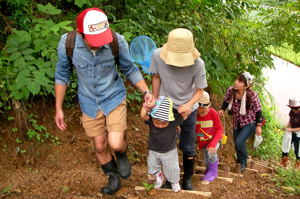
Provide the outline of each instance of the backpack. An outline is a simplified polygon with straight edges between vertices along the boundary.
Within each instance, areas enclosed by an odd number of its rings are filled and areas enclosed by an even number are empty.
[[[76,38],[77,30],[72,30],[74,31],[69,32],[67,36],[66,43],[65,48],[66,46],[66,53],[68,57],[69,63],[70,61],[70,66],[71,74],[73,74],[73,70],[74,66],[72,62],[73,53],[74,49],[75,43]],[[115,31],[111,30],[113,38],[113,41],[110,43],[109,44],[111,48],[112,54],[114,56],[115,62],[118,66],[119,64],[119,50],[118,39],[116,34]]]

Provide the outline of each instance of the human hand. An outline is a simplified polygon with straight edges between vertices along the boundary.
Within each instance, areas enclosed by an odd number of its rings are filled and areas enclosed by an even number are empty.
[[[209,147],[207,148],[208,154],[215,154],[213,153],[217,152],[216,148],[212,147]]]
[[[56,110],[55,118],[56,124],[59,129],[63,131],[65,129],[66,129],[67,126],[65,122],[64,121],[64,115],[63,110],[58,110],[57,112]]]
[[[148,107],[150,106],[146,104],[148,103],[144,102],[143,105],[144,109],[148,112],[152,109],[152,107]]]
[[[144,107],[147,107],[151,109],[155,104],[155,98],[154,97],[151,93],[147,93],[144,97],[145,102],[143,104]]]
[[[181,114],[183,118],[183,120],[186,120],[187,119],[189,114]]]
[[[223,117],[224,115],[224,109],[223,111],[222,109],[218,111],[220,117]]]
[[[256,129],[256,135],[259,136],[261,135],[262,131],[261,126],[257,126]]]
[[[182,105],[178,107],[178,111],[183,117],[187,116],[191,114],[191,107],[189,105],[185,104]]]
[[[181,136],[181,130],[180,126],[177,126],[177,131]]]
[[[291,128],[286,128],[285,130],[288,132],[292,132],[294,130]]]

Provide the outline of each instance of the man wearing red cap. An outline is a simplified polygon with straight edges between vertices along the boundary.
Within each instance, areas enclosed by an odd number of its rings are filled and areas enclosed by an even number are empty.
[[[96,156],[105,174],[109,175],[108,183],[102,188],[101,193],[111,195],[121,188],[120,177],[126,179],[130,177],[131,173],[131,166],[127,157],[127,144],[124,138],[124,132],[127,128],[126,121],[126,90],[123,82],[116,68],[116,63],[109,44],[114,40],[111,32],[106,14],[101,10],[97,8],[89,8],[80,13],[77,19],[77,33],[74,48],[72,62],[76,70],[78,78],[78,93],[79,103],[83,114],[81,119],[86,135],[92,138],[94,143]],[[67,34],[63,34],[59,43],[57,52],[58,56],[58,61],[55,76],[56,112],[55,119],[57,127],[62,130],[66,129],[67,125],[64,121],[64,115],[62,107],[64,97],[66,92],[66,88],[69,83],[70,69],[70,64],[66,52],[66,40]],[[150,106],[150,103],[154,97],[145,82],[138,67],[133,62],[129,54],[128,45],[123,36],[117,34],[119,46],[119,67],[127,78],[144,94],[145,103]],[[108,145],[114,150],[117,161],[111,154]]]

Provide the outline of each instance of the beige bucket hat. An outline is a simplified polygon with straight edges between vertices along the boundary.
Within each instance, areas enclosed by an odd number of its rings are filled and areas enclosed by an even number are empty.
[[[171,31],[168,36],[168,40],[166,44],[164,44],[162,48],[160,53],[160,57],[164,60],[166,64],[175,66],[180,67],[184,67],[189,66],[194,64],[194,60],[195,60],[200,57],[200,54],[194,45],[193,36],[192,32],[187,29],[182,28],[178,28]]]
[[[203,91],[203,94],[199,101],[198,100],[199,107],[203,108],[207,108],[211,106],[210,98],[208,93],[205,91]]]

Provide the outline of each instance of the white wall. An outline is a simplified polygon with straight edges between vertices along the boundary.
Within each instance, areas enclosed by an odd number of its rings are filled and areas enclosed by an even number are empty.
[[[269,81],[265,88],[272,94],[275,99],[278,110],[277,117],[282,124],[287,124],[290,116],[288,116],[290,109],[287,105],[289,103],[289,99],[296,98],[300,101],[300,67],[297,66],[272,55],[274,65],[277,70],[271,69],[267,69],[263,72],[266,77],[269,77]]]

